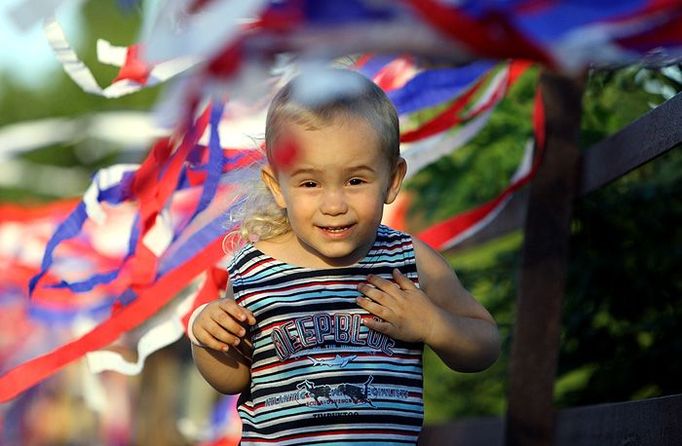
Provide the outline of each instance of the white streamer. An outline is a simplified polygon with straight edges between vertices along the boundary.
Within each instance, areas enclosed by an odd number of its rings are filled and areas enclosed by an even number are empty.
[[[152,67],[147,82],[143,85],[127,79],[123,79],[115,82],[103,89],[97,82],[92,73],[88,68],[79,58],[68,42],[63,30],[53,16],[45,20],[44,29],[48,42],[53,51],[69,77],[86,92],[109,98],[117,98],[163,82],[197,64],[199,59],[192,57],[178,58],[162,62]],[[121,62],[121,47],[116,47],[102,40],[98,45],[98,57],[106,63],[116,65],[125,63],[125,54]]]
[[[199,286],[196,290],[183,298],[177,299],[167,307],[159,312],[153,319],[145,324],[146,330],[137,343],[137,360],[133,362],[128,361],[119,353],[109,350],[101,350],[85,354],[90,371],[94,374],[109,370],[118,372],[127,375],[136,375],[142,371],[146,358],[153,353],[179,340],[184,334],[182,319],[190,310],[195,297],[201,287]],[[203,280],[210,280],[206,275]]]

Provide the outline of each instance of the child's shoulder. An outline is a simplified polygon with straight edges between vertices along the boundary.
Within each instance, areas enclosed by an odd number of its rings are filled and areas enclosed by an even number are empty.
[[[227,270],[234,270],[238,268],[253,257],[258,255],[258,251],[252,243],[248,242],[243,245],[232,252],[231,256],[227,264]]]
[[[417,238],[408,233],[401,230],[395,229],[385,225],[380,225],[377,230],[377,235],[375,245],[380,248],[383,246],[391,246],[393,247],[400,246],[404,249],[414,250],[419,242]]]
[[[372,249],[374,256],[379,255],[385,255],[393,258],[400,257],[411,263],[415,262],[416,253],[415,238],[408,233],[381,224],[377,230],[377,235]]]
[[[377,232],[377,240],[401,240],[410,241],[414,247],[415,251],[426,252],[426,255],[434,255],[440,256],[439,253],[427,244],[415,236],[407,232],[389,227],[385,225],[380,225]]]
[[[439,252],[423,241],[409,233],[383,225],[378,228],[377,238],[377,242],[394,245],[398,244],[409,245],[413,251],[418,270],[420,271],[420,275],[430,275],[431,272],[436,271],[440,273],[445,269],[451,270],[451,268],[443,256]]]
[[[377,229],[377,239],[408,239],[406,238],[413,239],[412,235],[406,232],[381,224]]]

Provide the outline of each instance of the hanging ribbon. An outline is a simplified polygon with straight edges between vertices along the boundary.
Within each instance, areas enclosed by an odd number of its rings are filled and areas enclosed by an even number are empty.
[[[419,233],[417,237],[437,250],[443,251],[451,248],[466,238],[470,237],[479,231],[493,220],[498,215],[514,193],[531,181],[537,172],[542,159],[545,145],[545,124],[544,109],[539,87],[536,91],[533,119],[535,135],[535,143],[536,153],[533,160],[530,144],[528,147],[520,165],[509,186],[495,198],[471,210],[460,213],[429,228]]]

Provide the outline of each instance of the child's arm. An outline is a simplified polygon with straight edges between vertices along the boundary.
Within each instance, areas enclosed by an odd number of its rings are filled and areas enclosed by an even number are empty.
[[[209,384],[222,393],[231,394],[240,393],[248,388],[250,381],[250,369],[252,346],[248,334],[248,326],[255,324],[255,318],[250,311],[238,305],[233,298],[231,287],[228,287],[228,291],[225,297],[210,303],[201,311],[194,321],[190,329],[200,345],[192,343],[192,350],[194,361],[199,371]]]
[[[453,270],[439,254],[419,240],[414,240],[415,253],[421,288],[417,288],[409,279],[395,270],[393,275],[395,283],[372,275],[368,280],[369,284],[362,285],[358,288],[367,298],[358,298],[359,305],[383,320],[365,320],[367,327],[401,340],[423,342],[430,346],[451,369],[459,371],[480,371],[490,366],[499,357],[500,341],[496,324],[491,315],[471,295],[461,284]]]

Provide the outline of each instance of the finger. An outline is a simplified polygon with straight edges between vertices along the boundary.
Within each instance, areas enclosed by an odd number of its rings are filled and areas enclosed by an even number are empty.
[[[376,302],[384,306],[391,306],[389,301],[391,296],[384,292],[370,285],[366,284],[359,284],[357,290],[367,297]]]
[[[361,296],[356,299],[358,304],[363,308],[369,312],[383,319],[390,319],[392,314],[388,308],[381,305],[363,296]]]
[[[219,325],[223,329],[233,335],[239,337],[245,336],[247,332],[245,327],[239,322],[234,320],[232,316],[224,312],[219,311],[211,315],[212,316],[211,321]]]
[[[230,345],[214,337],[209,331],[204,328],[200,328],[195,334],[196,338],[201,344],[203,346],[214,350],[226,352],[230,349]]]
[[[255,316],[252,311],[238,304],[237,305],[239,309],[241,309],[246,316],[246,320],[245,320],[248,325],[254,325],[256,324],[256,320]]]
[[[401,289],[405,290],[409,290],[416,289],[416,287],[412,281],[408,277],[404,275],[396,268],[392,272],[393,277],[396,283]]]
[[[221,310],[227,315],[237,322],[242,325],[246,324],[251,325],[256,325],[256,319],[251,311],[239,305],[233,300],[224,299],[219,301],[219,305]]]
[[[387,293],[392,294],[400,290],[400,288],[394,282],[387,280],[375,275],[369,275],[367,280],[370,284],[383,291]]]
[[[235,319],[241,322],[246,322],[253,321],[255,324],[255,319],[250,311],[238,305],[234,300],[228,299],[220,299],[220,308],[221,308]]]
[[[219,341],[229,345],[238,345],[241,341],[241,335],[225,330],[223,326],[214,321],[210,321],[204,328],[211,336],[215,338]]]
[[[244,308],[244,310],[247,316],[247,323],[252,326],[256,324],[256,322],[257,322],[254,314],[249,310]]]
[[[390,336],[392,334],[394,326],[389,322],[377,320],[373,318],[362,318],[362,324],[367,326],[370,329],[382,333],[386,334]]]
[[[242,338],[240,344],[233,346],[228,346],[230,352],[238,354],[238,356],[242,357],[246,362],[250,364],[253,353],[253,346],[251,342],[248,338]],[[225,351],[228,352],[227,348]]]
[[[245,344],[248,349],[253,350],[253,346],[251,341],[249,332],[250,330],[246,323],[240,323],[231,319],[230,316],[223,312],[217,312],[217,314],[210,315],[207,321],[205,322],[210,329],[224,331],[237,338],[239,338],[239,344],[244,345]]]

